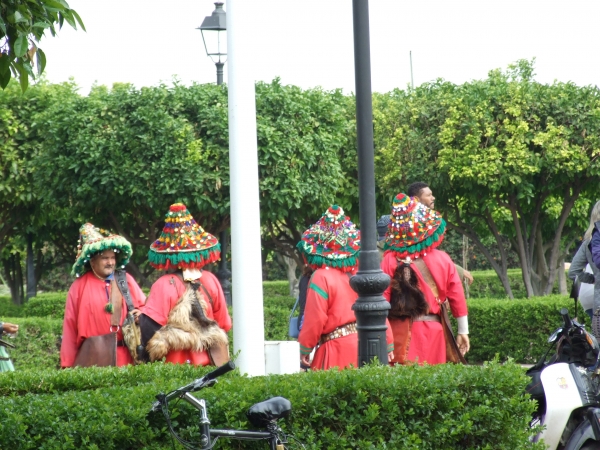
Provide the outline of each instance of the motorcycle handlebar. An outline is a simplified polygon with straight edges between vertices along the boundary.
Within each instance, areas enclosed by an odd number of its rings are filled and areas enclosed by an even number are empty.
[[[568,309],[566,308],[562,308],[560,311],[561,316],[562,316],[565,326],[565,330],[569,330],[572,326],[573,325],[571,320],[569,316]]]

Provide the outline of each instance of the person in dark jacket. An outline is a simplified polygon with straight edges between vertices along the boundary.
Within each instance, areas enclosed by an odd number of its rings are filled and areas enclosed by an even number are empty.
[[[584,235],[582,244],[574,257],[567,275],[575,282],[594,284],[594,295],[593,310],[594,314],[600,310],[600,201],[598,201],[592,209],[590,217],[590,224]],[[592,330],[595,336],[600,338],[600,328],[593,326]],[[593,273],[585,273],[585,268],[588,263]]]

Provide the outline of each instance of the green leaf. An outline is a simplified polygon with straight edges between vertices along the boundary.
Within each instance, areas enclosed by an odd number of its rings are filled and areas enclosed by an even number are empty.
[[[78,13],[74,10],[70,10],[70,11],[83,31],[86,31],[86,29],[82,20]]]
[[[46,64],[46,58],[45,54],[42,50],[42,49],[38,48],[37,51],[36,55],[37,61],[37,67],[38,75],[42,74],[45,68]]]
[[[8,71],[4,73],[0,72],[0,87],[3,89],[5,89],[9,82],[11,78],[11,72],[9,69]]]
[[[28,22],[28,19],[23,16],[19,11],[15,11],[14,16],[14,23],[27,22]]]
[[[37,22],[33,24],[33,27],[40,28],[48,28],[52,25],[46,22]]]
[[[10,59],[8,55],[3,53],[1,54],[0,55],[0,74],[4,74],[8,72],[9,73],[10,72],[9,67],[10,69]]]
[[[6,35],[7,33],[6,25],[5,24],[1,17],[0,20],[0,30],[2,31],[3,35]]]
[[[14,44],[14,49],[13,47],[14,52],[17,57],[23,57],[27,51],[28,49],[28,40],[26,35],[20,35],[17,39]]]
[[[68,4],[66,2],[59,0],[43,0],[43,3],[48,7],[57,9],[61,11],[65,11],[64,10],[69,8]]]
[[[23,61],[23,68],[26,73],[33,78],[35,78],[31,64],[29,61],[25,61],[24,63]]]
[[[29,83],[29,77],[22,60],[18,60],[14,61],[13,66],[17,69],[19,76],[19,82],[23,93],[27,90]]]
[[[62,13],[66,21],[75,29],[77,28],[77,26],[72,14],[70,10],[67,10]]]

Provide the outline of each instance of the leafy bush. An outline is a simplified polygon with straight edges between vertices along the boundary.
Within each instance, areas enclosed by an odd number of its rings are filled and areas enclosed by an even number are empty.
[[[9,317],[21,317],[22,313],[22,306],[16,305],[12,302],[11,296],[0,296],[0,321],[9,321],[4,318]]]
[[[475,281],[469,288],[469,298],[508,298],[500,280],[494,270],[481,271],[471,272]],[[520,269],[508,269],[508,276],[512,291],[515,298],[526,298],[526,293],[522,278]]]
[[[288,281],[264,281],[263,284],[263,295],[266,297],[270,297],[281,296],[289,298],[289,286]]]
[[[16,370],[20,371],[35,370],[43,368],[54,369],[59,368],[59,350],[58,341],[62,333],[62,319],[38,318],[40,317],[24,318],[4,318],[5,321],[19,324],[19,331],[11,343],[15,344],[16,348],[8,350]]]
[[[379,448],[428,449],[540,449],[541,445],[528,442],[528,421],[535,405],[521,393],[528,381],[520,367],[514,364],[489,363],[483,366],[365,367],[360,370],[331,371],[248,378],[233,374],[222,377],[215,387],[201,392],[209,407],[209,417],[213,427],[247,428],[246,410],[254,403],[273,396],[283,395],[292,402],[293,412],[282,426],[302,441],[308,449],[372,449]],[[152,365],[121,368],[94,368],[69,370],[58,372],[38,371],[35,375],[16,372],[0,379],[0,384],[4,397],[0,404],[3,432],[0,438],[0,447],[26,449],[67,449],[90,448],[125,449],[166,449],[172,446],[162,417],[147,420],[146,415],[157,393],[178,387],[205,373],[206,369],[157,363]],[[188,436],[196,429],[198,417],[187,404],[181,402],[170,409],[177,427]],[[219,448],[265,448],[241,441],[219,440]]]
[[[42,293],[28,300],[23,307],[22,315],[25,317],[46,317],[63,319],[64,315],[65,305],[67,296],[67,292],[52,292],[48,293]]]
[[[528,299],[506,300],[482,299],[472,299],[468,301],[469,315],[469,325],[471,349],[467,356],[468,362],[479,362],[493,359],[497,353],[502,359],[510,357],[521,363],[530,364],[535,363],[547,348],[547,339],[552,332],[561,325],[562,321],[559,312],[561,308],[568,308],[570,316],[574,317],[574,304],[572,300],[564,296],[555,295]],[[590,320],[581,308],[578,308],[578,318],[580,322],[589,324]]]

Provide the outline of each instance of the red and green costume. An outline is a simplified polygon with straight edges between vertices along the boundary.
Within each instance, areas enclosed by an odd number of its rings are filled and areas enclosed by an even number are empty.
[[[206,264],[212,263],[220,258],[220,245],[215,237],[196,223],[184,204],[178,203],[170,206],[161,236],[151,245],[148,256],[151,266],[161,270],[175,270],[175,272],[164,275],[153,284],[140,320],[140,325],[142,332],[142,343],[148,351],[150,360],[165,358],[168,363],[188,363],[205,366],[211,363],[207,350],[211,344],[228,345],[227,333],[232,325],[223,291],[216,277],[208,271],[202,270]],[[187,307],[201,316],[183,314]],[[189,292],[193,285],[200,286],[193,292]]]
[[[446,225],[440,214],[420,203],[415,199],[400,193],[394,199],[384,247],[385,251],[381,269],[393,279],[399,260],[421,258],[429,270],[438,289],[439,300],[448,299],[452,314],[456,317],[467,316],[467,307],[463,289],[454,264],[446,253],[435,248],[442,243]],[[395,362],[415,361],[419,363],[438,364],[446,362],[446,346],[441,323],[433,321],[413,321],[409,319],[389,318],[395,340]],[[417,276],[419,289],[423,294],[429,308],[429,314],[439,314],[440,307],[432,291],[423,278],[416,265],[412,263],[411,268]],[[391,286],[382,294],[390,302],[392,290]],[[401,342],[409,348],[402,348]]]
[[[350,287],[349,280],[356,270],[358,262],[357,258],[360,247],[360,233],[338,205],[334,205],[328,209],[318,222],[305,231],[298,247],[306,261],[315,270],[309,282],[303,324],[298,338],[301,354],[309,354],[317,347],[310,368],[316,370],[328,369],[334,367],[341,369],[358,365],[358,336],[356,332],[322,342],[323,338],[336,330],[355,327],[356,319],[352,307],[357,297],[356,292]],[[387,342],[392,346],[392,337],[389,333]]]
[[[125,238],[95,226],[90,223],[85,223],[80,229],[76,260],[71,271],[77,278],[68,291],[63,324],[63,330],[60,354],[62,368],[73,366],[79,349],[84,340],[89,337],[107,334],[111,331],[111,318],[112,312],[106,307],[110,304],[112,275],[105,280],[98,278],[90,268],[90,259],[96,254],[112,249],[115,253],[117,267],[123,268],[127,263],[132,253],[131,245]],[[144,306],[145,296],[133,278],[128,273],[126,277],[134,308],[140,309]],[[117,340],[120,344],[117,348],[117,367],[133,363],[130,352],[123,344],[123,332],[119,329],[117,333]],[[122,313],[120,321],[122,325],[127,313],[127,306],[123,298]]]

